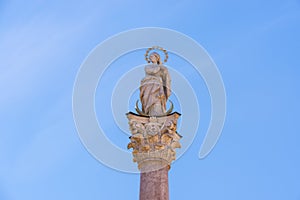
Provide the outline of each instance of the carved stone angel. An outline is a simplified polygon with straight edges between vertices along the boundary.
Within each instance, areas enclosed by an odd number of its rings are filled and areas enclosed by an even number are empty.
[[[171,84],[170,76],[166,67],[161,64],[160,56],[157,52],[150,53],[149,59],[151,62],[151,64],[145,66],[145,77],[141,80],[140,93],[140,97],[142,105],[142,112],[149,116],[160,116],[166,114],[166,104],[167,100],[171,94],[170,84]]]

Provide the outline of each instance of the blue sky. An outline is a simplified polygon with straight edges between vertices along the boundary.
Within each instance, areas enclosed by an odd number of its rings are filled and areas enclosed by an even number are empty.
[[[54,1],[48,2],[38,0],[24,2],[0,1],[0,92],[0,200],[71,199],[138,199],[139,175],[118,172],[101,164],[89,154],[81,143],[77,134],[72,114],[72,97],[73,85],[80,65],[94,47],[108,37],[128,29],[151,26],[169,28],[179,31],[193,38],[205,48],[218,66],[226,88],[227,98],[227,116],[222,135],[217,145],[207,158],[199,160],[197,155],[210,119],[209,98],[202,79],[174,64],[174,68],[180,70],[194,85],[201,103],[201,118],[199,130],[192,146],[180,159],[173,164],[170,173],[170,199],[245,199],[300,200],[300,159],[299,94],[300,0],[272,1],[201,1],[192,0],[184,1],[99,1]],[[106,126],[113,129],[115,135],[107,136],[120,145],[126,145],[127,141],[122,133],[117,136],[119,129],[111,122]]]

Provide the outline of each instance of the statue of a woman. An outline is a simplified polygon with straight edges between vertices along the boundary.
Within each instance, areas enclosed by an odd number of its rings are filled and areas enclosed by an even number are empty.
[[[140,93],[140,97],[142,105],[142,112],[149,116],[161,116],[166,114],[166,104],[167,100],[171,94],[170,82],[171,82],[169,74],[167,68],[161,64],[160,56],[157,52],[152,52],[149,57],[151,64],[145,66],[145,77],[141,80]]]

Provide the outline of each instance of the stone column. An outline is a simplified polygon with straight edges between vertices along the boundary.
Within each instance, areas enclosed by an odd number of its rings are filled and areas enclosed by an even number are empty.
[[[150,117],[138,115],[130,112],[127,116],[129,120],[130,129],[132,134],[130,137],[131,142],[128,145],[128,149],[133,148],[133,161],[137,162],[139,170],[141,171],[140,180],[140,200],[169,200],[168,181],[168,171],[170,168],[171,163],[175,158],[176,153],[174,148],[181,148],[179,141],[181,137],[177,132],[177,120],[180,114],[176,112],[166,116],[156,117]]]
[[[167,166],[163,168],[155,171],[145,172],[141,172],[140,179],[140,200],[169,200],[168,176],[168,173],[169,167]]]

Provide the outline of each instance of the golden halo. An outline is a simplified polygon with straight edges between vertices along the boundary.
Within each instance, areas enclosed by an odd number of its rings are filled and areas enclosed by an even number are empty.
[[[164,52],[165,56],[164,61],[163,60],[162,64],[167,62],[168,58],[168,52],[164,49],[161,47],[157,46],[153,46],[153,47],[148,48],[145,54],[145,60],[149,63],[151,62],[149,56],[148,56],[150,51],[156,49],[157,49]]]

